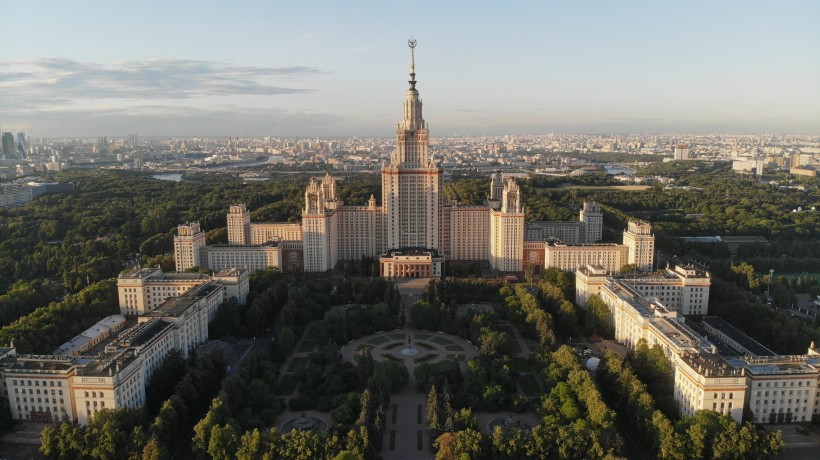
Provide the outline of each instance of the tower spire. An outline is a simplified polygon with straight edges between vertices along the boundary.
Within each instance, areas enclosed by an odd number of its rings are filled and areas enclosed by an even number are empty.
[[[412,37],[408,41],[408,45],[411,51],[411,57],[410,74],[411,80],[409,81],[410,85],[410,90],[415,92],[415,86],[416,82],[415,78],[414,57],[414,49],[417,45],[417,41]]]

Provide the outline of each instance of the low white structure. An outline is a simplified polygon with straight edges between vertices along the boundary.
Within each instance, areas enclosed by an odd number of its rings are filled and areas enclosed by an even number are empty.
[[[136,408],[146,403],[145,388],[152,374],[172,350],[179,350],[185,355],[208,338],[208,323],[214,319],[218,308],[227,298],[235,297],[244,303],[248,290],[248,271],[240,269],[228,269],[211,276],[196,274],[164,274],[158,269],[143,269],[121,275],[119,281],[121,308],[142,313],[137,319],[116,315],[107,317],[57,349],[54,355],[18,355],[13,347],[0,348],[0,379],[13,419],[46,422],[66,419],[85,424],[100,410],[127,407]]]
[[[211,275],[196,273],[164,273],[158,268],[143,268],[122,273],[118,278],[117,284],[120,309],[122,315],[131,316],[138,316],[154,310],[169,298],[183,295],[195,288],[211,281],[216,281],[225,287],[223,301],[233,296],[241,304],[245,303],[249,287],[249,270],[242,268],[226,268]]]
[[[737,422],[742,422],[744,408],[749,408],[755,423],[785,423],[809,421],[820,412],[820,393],[817,388],[820,377],[820,350],[812,343],[807,354],[799,356],[778,356],[736,329],[719,321],[705,322],[704,327],[717,337],[725,340],[728,347],[742,352],[746,356],[718,354],[718,348],[687,324],[681,313],[704,314],[708,299],[709,274],[690,267],[678,267],[661,275],[627,276],[610,277],[602,267],[588,266],[576,272],[576,299],[579,305],[586,306],[591,296],[597,295],[608,307],[614,327],[615,339],[629,347],[634,347],[642,339],[650,346],[660,345],[674,367],[674,397],[683,415],[693,415],[699,410],[711,410],[730,416]],[[658,298],[659,292],[670,304]]]

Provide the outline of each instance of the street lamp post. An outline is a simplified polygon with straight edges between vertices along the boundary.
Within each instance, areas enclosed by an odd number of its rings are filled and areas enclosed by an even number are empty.
[[[770,301],[772,300],[771,290],[771,286],[773,277],[774,269],[771,269],[769,270],[770,274],[768,286],[768,292],[767,296]]]

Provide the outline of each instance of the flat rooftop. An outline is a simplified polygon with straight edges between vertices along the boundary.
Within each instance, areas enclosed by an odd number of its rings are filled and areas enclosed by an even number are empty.
[[[78,370],[78,375],[93,376],[108,376],[117,373],[121,369],[127,366],[137,359],[136,353],[132,350],[123,349],[119,349],[115,351],[105,353],[95,358],[88,359],[82,361],[82,365]]]
[[[168,299],[153,310],[144,314],[143,317],[164,317],[168,316],[173,317],[179,317],[187,310],[196,304],[199,300],[199,298],[185,296],[183,297],[173,297]]]
[[[775,352],[764,346],[749,336],[726,321],[718,317],[712,316],[706,316],[701,320],[707,328],[710,327],[722,333],[756,356],[778,356]]]
[[[211,293],[221,288],[221,285],[214,281],[212,281],[207,283],[193,287],[185,293],[185,296],[190,297],[207,297]]]
[[[722,340],[705,329],[699,324],[691,322],[687,322],[687,326],[693,330],[698,334],[706,338],[710,343],[714,345],[718,354],[724,358],[730,358],[737,357],[738,353],[730,347]]]
[[[754,375],[779,375],[800,374],[804,375],[808,374],[814,378],[820,374],[820,356],[792,355],[785,355],[781,356],[765,356],[729,359],[729,361],[733,366],[745,368],[748,373]]]
[[[718,354],[708,353],[699,353],[695,354],[687,354],[681,357],[691,368],[698,370],[698,373],[711,377],[719,377],[738,376],[742,375],[742,370],[733,365]]]
[[[654,319],[650,322],[651,326],[655,328],[676,345],[680,349],[690,348],[710,351],[714,348],[711,342],[684,323],[665,317]]]
[[[248,270],[237,268],[226,268],[214,273],[214,276],[221,277],[235,277],[239,276],[244,272]]]
[[[6,369],[6,372],[15,372],[52,373],[69,372],[75,365],[74,360],[68,357],[49,355],[17,355],[16,362],[12,367]]]
[[[572,244],[568,244],[560,242],[552,241],[548,241],[544,243],[551,247],[568,247],[572,248],[581,247],[581,248],[586,247],[598,248],[605,247],[625,247],[621,244],[617,243],[590,243]]]
[[[192,281],[205,280],[209,279],[208,275],[198,273],[176,272],[164,273],[158,268],[148,267],[130,271],[122,274],[118,277],[121,279],[140,279],[149,280],[153,282],[171,281],[188,280]]]
[[[131,346],[138,347],[150,341],[159,334],[163,332],[166,328],[171,326],[170,323],[163,321],[159,318],[153,318],[148,321],[140,323],[124,331],[117,337],[117,341],[121,345],[126,347]]]
[[[274,248],[279,246],[281,240],[275,239],[259,244],[226,244],[228,243],[209,245],[204,248],[211,249],[219,249],[246,250],[250,250],[266,248]]]

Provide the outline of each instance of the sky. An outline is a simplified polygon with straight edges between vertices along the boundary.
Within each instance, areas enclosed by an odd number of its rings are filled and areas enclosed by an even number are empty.
[[[130,1],[31,1],[4,2],[0,32],[0,128],[4,131],[25,131],[33,137],[146,136],[252,136],[313,137],[392,136],[401,116],[409,69],[408,38],[416,38],[416,78],[431,136],[573,133],[750,133],[820,134],[820,2],[816,1],[442,1]]]

